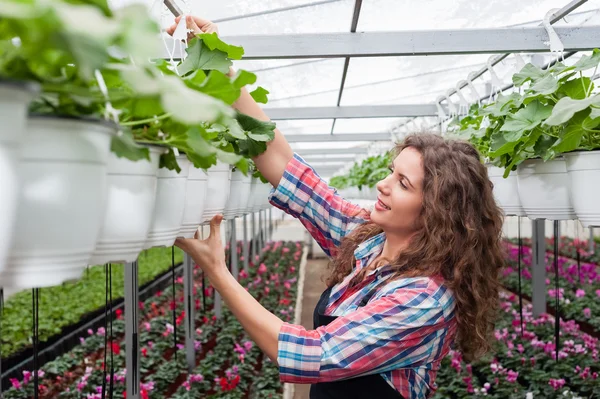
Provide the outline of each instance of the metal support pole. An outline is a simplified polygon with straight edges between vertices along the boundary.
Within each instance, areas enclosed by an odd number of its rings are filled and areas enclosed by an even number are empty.
[[[251,222],[251,235],[250,233],[251,241],[251,246],[252,244],[251,253],[252,260],[254,263],[254,259],[256,255],[256,216],[254,212],[252,213]]]
[[[269,240],[271,241],[273,238],[274,229],[272,212],[272,208],[269,208],[268,210],[269,224],[270,228],[269,235]]]
[[[216,291],[215,290],[214,305],[214,311],[215,315],[218,319],[222,317],[222,298],[220,294]],[[221,238],[222,242],[227,242],[227,235],[226,228],[227,224],[224,224],[222,229],[221,230]],[[231,252],[231,247],[230,250]]]
[[[533,282],[533,291],[532,295],[533,309],[533,316],[537,317],[543,313],[546,313],[546,281],[545,256],[546,252],[545,231],[545,220],[532,220],[532,250],[533,260],[532,264],[533,270],[532,276]]]
[[[262,252],[261,251],[264,246],[263,233],[264,229],[263,222],[263,212],[261,209],[258,214],[259,224],[259,231],[258,238],[259,236],[258,242],[259,246],[258,247],[258,253]]]
[[[243,215],[243,247],[242,252],[244,260],[243,263],[243,267],[246,272],[249,273],[249,254],[247,224],[247,215]]]
[[[239,274],[238,257],[237,246],[236,221],[234,218],[231,222],[231,242],[230,246],[231,250],[231,273],[237,281]]]
[[[589,251],[590,253],[594,253],[595,249],[594,232],[594,227],[589,227]]]
[[[194,263],[191,257],[185,252],[184,259],[183,276],[184,290],[185,330],[185,340],[186,360],[188,367],[188,371],[191,373],[195,368],[195,349],[194,345],[195,337],[195,303],[193,295],[194,279],[193,271],[194,269]]]
[[[125,264],[124,271],[124,283],[126,338],[126,388],[128,395],[131,399],[140,399],[140,365],[139,360],[140,356],[138,328],[139,321],[138,310],[139,299],[138,270],[138,264],[135,260],[134,262]]]

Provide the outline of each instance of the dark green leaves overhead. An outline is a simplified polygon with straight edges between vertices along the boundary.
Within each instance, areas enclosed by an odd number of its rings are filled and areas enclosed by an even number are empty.
[[[195,38],[189,41],[189,45],[186,51],[188,55],[182,63],[178,67],[178,71],[183,77],[194,71],[199,70],[216,70],[226,74],[232,65],[232,63],[228,58],[226,53],[217,49],[213,50],[207,47],[201,39]]]

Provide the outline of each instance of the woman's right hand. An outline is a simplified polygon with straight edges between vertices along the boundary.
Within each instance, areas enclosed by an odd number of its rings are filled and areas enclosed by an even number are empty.
[[[189,31],[188,34],[188,40],[194,37],[194,35],[201,33],[218,33],[218,25],[209,20],[199,17],[187,15],[186,18],[186,25]],[[169,35],[173,35],[182,17],[183,16],[178,16],[175,20],[174,24],[169,27],[166,31]]]

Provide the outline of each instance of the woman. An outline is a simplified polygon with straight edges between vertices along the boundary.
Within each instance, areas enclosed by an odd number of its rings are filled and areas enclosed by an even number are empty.
[[[489,350],[498,301],[498,275],[504,261],[501,244],[502,215],[493,198],[492,186],[476,150],[467,143],[448,141],[434,134],[410,135],[397,148],[390,175],[377,184],[378,200],[372,213],[352,204],[339,196],[292,150],[282,134],[276,131],[274,140],[269,143],[267,151],[255,159],[257,167],[273,186],[270,203],[299,219],[333,261],[331,277],[314,313],[314,331],[284,322],[261,306],[228,271],[219,232],[221,217],[212,219],[210,236],[207,240],[179,239],[176,244],[193,257],[250,336],[272,361],[279,365],[282,382],[312,384],[310,397],[314,399],[335,398],[426,398],[436,390],[435,377],[442,360],[453,345],[469,360],[479,357]],[[260,120],[269,120],[245,90],[233,107]],[[187,17],[187,26],[195,32],[214,32],[217,26],[204,19]]]

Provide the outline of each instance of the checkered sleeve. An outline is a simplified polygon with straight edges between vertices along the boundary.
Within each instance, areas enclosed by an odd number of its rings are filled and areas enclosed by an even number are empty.
[[[396,290],[393,294],[374,299],[365,306],[336,319],[328,325],[320,327],[315,330],[307,330],[301,326],[284,323],[279,333],[278,360],[281,381],[292,383],[314,383],[335,381],[367,375],[384,373],[403,368],[414,368],[429,363],[439,355],[454,322],[454,317],[447,317],[449,302],[440,302],[425,288],[416,284]]]
[[[270,203],[300,220],[328,256],[334,257],[343,237],[354,228],[369,219],[369,212],[357,205],[351,203],[342,198],[335,189],[331,188],[299,155],[295,154],[293,158],[289,163],[277,187],[271,191]]]

